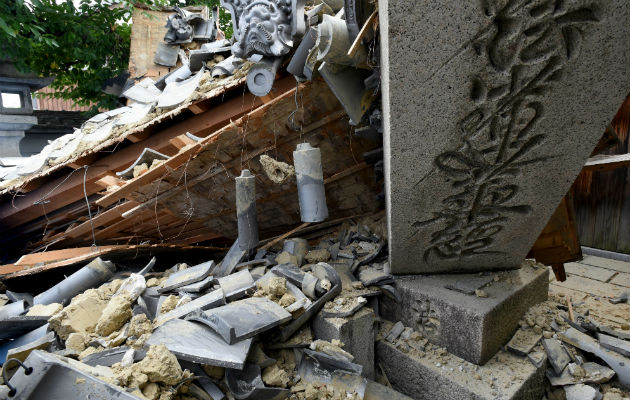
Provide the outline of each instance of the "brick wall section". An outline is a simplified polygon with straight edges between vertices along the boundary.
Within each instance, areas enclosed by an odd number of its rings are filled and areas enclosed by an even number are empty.
[[[54,111],[86,111],[91,108],[88,106],[79,106],[70,100],[66,100],[62,99],[45,97],[38,97],[33,101],[36,101],[38,105],[37,110]],[[46,87],[37,91],[36,93],[51,93],[54,91],[50,88]]]
[[[137,8],[133,14],[133,22],[132,26],[130,51],[129,70],[131,78],[148,77],[156,79],[169,72],[169,68],[158,65],[153,62],[158,43],[162,41],[166,33],[165,25],[168,16],[174,12],[170,11],[155,11]],[[146,14],[150,14],[153,18],[148,17]]]

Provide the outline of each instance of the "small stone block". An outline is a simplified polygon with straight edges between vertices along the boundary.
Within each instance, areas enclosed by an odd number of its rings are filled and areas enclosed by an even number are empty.
[[[370,379],[374,379],[374,328],[375,316],[373,310],[369,308],[363,308],[352,316],[347,318],[325,318],[320,312],[313,318],[312,325],[312,331],[316,339],[331,341],[334,339],[340,340],[344,345],[343,349],[355,356],[353,361],[363,367],[363,375]]]
[[[504,345],[511,339],[518,326],[518,321],[531,306],[547,299],[548,287],[548,271],[526,260],[521,269],[499,273],[499,280],[488,283],[483,290],[489,297],[480,297],[451,290],[445,287],[472,275],[460,275],[456,274],[417,276],[395,276],[396,285],[402,301],[397,302],[386,296],[381,297],[381,316],[392,321],[398,321],[420,332],[433,343],[447,348],[449,352],[476,364],[483,364]]]
[[[507,352],[501,351],[483,366],[478,367],[452,355],[439,355],[434,352],[428,352],[422,356],[412,353],[405,353],[394,345],[384,340],[376,341],[376,363],[381,366],[393,388],[415,399],[422,400],[427,399],[488,400],[492,399],[511,400],[540,400],[544,392],[545,367],[537,368],[526,359]]]
[[[542,337],[542,334],[536,333],[531,329],[519,329],[508,343],[507,346],[508,349],[518,355],[523,356],[527,356],[532,349],[536,346]]]

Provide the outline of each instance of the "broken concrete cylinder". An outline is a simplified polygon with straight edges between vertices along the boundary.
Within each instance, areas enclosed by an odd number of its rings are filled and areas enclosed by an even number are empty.
[[[241,250],[249,250],[255,248],[259,242],[255,192],[255,178],[248,169],[244,169],[239,177],[235,178],[236,182],[236,205],[238,228],[238,242]]]
[[[353,57],[348,56],[348,52],[352,44],[348,31],[346,21],[329,15],[323,15],[323,22],[319,25],[318,36],[316,45],[319,49],[318,60],[323,61],[328,61],[336,64],[349,65],[359,67],[367,67],[367,52],[364,46],[360,45],[357,51]]]
[[[79,270],[48,290],[34,297],[33,302],[35,304],[67,303],[71,298],[88,289],[99,285],[111,278],[116,269],[114,263],[110,261],[105,261],[98,257]]]
[[[271,91],[275,78],[276,73],[282,61],[281,57],[276,58],[264,58],[253,66],[250,70],[247,76],[247,87],[251,93],[257,96],[265,96]]]
[[[304,222],[320,222],[324,220],[328,217],[328,211],[326,201],[320,148],[314,148],[308,143],[300,143],[293,153],[296,177],[297,181],[301,220]]]

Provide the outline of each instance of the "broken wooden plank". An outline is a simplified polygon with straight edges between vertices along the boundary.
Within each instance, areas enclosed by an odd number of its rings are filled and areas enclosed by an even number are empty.
[[[630,166],[630,153],[625,154],[607,155],[597,155],[589,158],[585,164],[582,170],[591,171],[597,171],[599,172],[612,170],[618,168]]]
[[[93,216],[92,221],[89,220],[67,231],[66,236],[70,238],[76,238],[80,236],[91,232],[92,227],[97,228],[108,224],[122,217],[122,214],[126,211],[136,206],[138,204],[132,201],[128,201]]]

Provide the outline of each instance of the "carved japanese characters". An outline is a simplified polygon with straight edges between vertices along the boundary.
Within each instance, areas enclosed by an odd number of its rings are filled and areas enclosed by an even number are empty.
[[[389,1],[387,11],[389,25],[384,42],[387,47],[388,81],[382,85],[388,94],[385,136],[389,205],[392,271],[429,273],[507,269],[518,267],[573,181],[629,89],[628,72],[630,56],[620,43],[630,41],[630,29],[621,23],[630,13],[621,0],[481,0],[455,5],[446,1],[413,3],[417,19],[406,16],[410,9],[405,0],[401,3]],[[422,9],[437,10],[455,19],[448,23],[435,20],[437,11],[422,13]],[[432,27],[412,37],[410,21],[419,27],[426,25]]]
[[[534,129],[540,119],[545,117],[545,105],[540,101],[552,91],[554,83],[561,80],[568,60],[579,56],[582,26],[598,22],[594,6],[571,8],[569,1],[549,0],[537,3],[526,0],[510,1],[505,7],[498,11],[488,32],[473,43],[474,51],[487,53],[491,68],[485,68],[485,76],[471,76],[471,100],[475,108],[458,123],[463,144],[459,148],[444,152],[435,157],[434,163],[438,170],[450,179],[451,193],[442,199],[441,207],[434,211],[431,219],[413,222],[412,227],[418,229],[430,229],[441,221],[443,226],[431,233],[431,240],[423,254],[425,262],[435,258],[459,258],[477,254],[504,252],[509,249],[494,248],[494,237],[501,232],[514,214],[529,214],[532,210],[531,205],[518,201],[520,171],[523,166],[545,160],[554,155],[537,155],[535,149],[545,144],[546,134]]]

